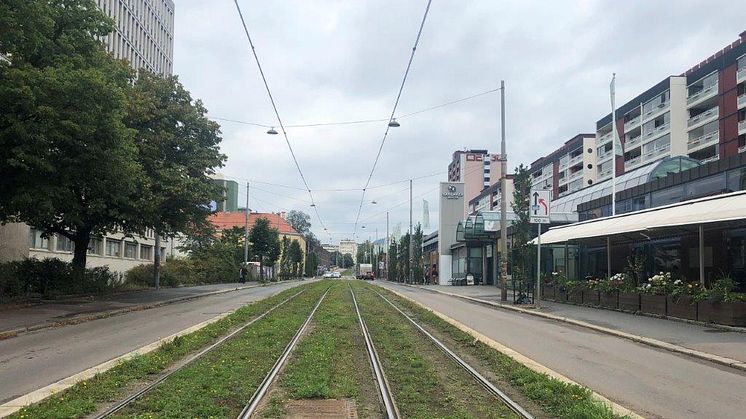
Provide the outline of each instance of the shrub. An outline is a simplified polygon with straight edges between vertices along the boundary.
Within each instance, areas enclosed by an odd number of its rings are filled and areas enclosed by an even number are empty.
[[[72,264],[55,258],[40,259],[27,259],[0,264],[0,297],[7,299],[24,296],[40,295],[46,298],[62,295],[85,293],[104,293],[117,287],[116,276],[105,267],[86,269],[80,278],[75,276]]]
[[[171,258],[163,261],[161,267],[160,282],[161,286],[172,287],[183,285],[192,285],[201,283],[200,278],[195,269],[193,262],[189,259],[177,259]],[[126,274],[126,284],[142,287],[150,287],[154,285],[154,264],[143,264],[130,269]]]
[[[125,280],[126,284],[138,286],[143,287],[147,287],[152,285],[153,279],[153,264],[143,264],[132,268],[126,272],[125,276]]]

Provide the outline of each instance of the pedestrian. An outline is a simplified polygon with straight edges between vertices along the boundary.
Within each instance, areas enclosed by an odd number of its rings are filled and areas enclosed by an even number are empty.
[[[243,284],[246,282],[247,272],[247,270],[245,266],[242,266],[240,269],[239,276],[240,274],[240,283]]]

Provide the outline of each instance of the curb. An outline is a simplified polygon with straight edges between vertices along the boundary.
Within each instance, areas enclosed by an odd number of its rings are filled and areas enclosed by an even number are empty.
[[[503,345],[471,328],[444,314],[434,310],[411,298],[387,287],[381,287],[414,304],[432,313],[462,331],[473,337],[480,342],[505,355],[535,372],[546,375],[557,380],[568,384],[575,385],[588,389],[591,393],[592,398],[607,406],[614,414],[632,419],[644,419],[644,417],[585,386],[535,361],[508,347]]]
[[[182,302],[209,296],[222,294],[235,291],[254,288],[263,286],[261,284],[253,285],[214,291],[206,293],[174,298],[157,302],[100,312],[95,314],[78,316],[67,319],[62,321],[50,323],[42,323],[24,327],[12,329],[4,331],[0,331],[0,340],[9,339],[27,333],[46,329],[78,324],[86,322],[110,317],[131,312],[145,310]]]
[[[481,299],[434,289],[422,288],[410,285],[405,285],[409,287],[426,290],[488,306],[514,311],[546,319],[552,320],[590,329],[598,332],[622,338],[653,347],[689,356],[746,372],[746,362],[741,361],[688,348],[655,339],[616,330],[569,318],[530,310],[522,308]]]

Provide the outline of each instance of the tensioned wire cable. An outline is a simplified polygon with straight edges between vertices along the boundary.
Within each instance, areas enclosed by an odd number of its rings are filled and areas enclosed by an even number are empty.
[[[414,58],[428,14],[432,0],[428,0],[426,8],[422,18],[416,38],[408,62],[392,111],[389,118],[389,121],[393,120]],[[369,175],[363,188],[360,202],[356,218],[355,225],[353,232],[353,238],[357,230],[357,226],[365,198],[365,194],[376,168],[386,141],[390,128],[388,122],[386,128],[374,161]]]
[[[234,0],[243,28],[248,40],[253,55],[259,71],[279,125],[296,167],[307,191],[311,200],[311,204],[322,227],[326,228],[321,218],[317,207],[315,204],[313,195],[311,190],[299,164],[294,151],[290,142],[273,96],[266,77],[257,54],[240,7],[238,0]]]

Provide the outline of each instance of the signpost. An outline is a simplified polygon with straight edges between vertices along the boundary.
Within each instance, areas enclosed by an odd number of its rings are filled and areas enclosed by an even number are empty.
[[[530,219],[530,223],[538,224],[537,249],[537,263],[534,304],[538,307],[540,305],[541,291],[541,230],[542,224],[550,224],[550,209],[551,191],[547,190],[536,190],[531,193]]]

